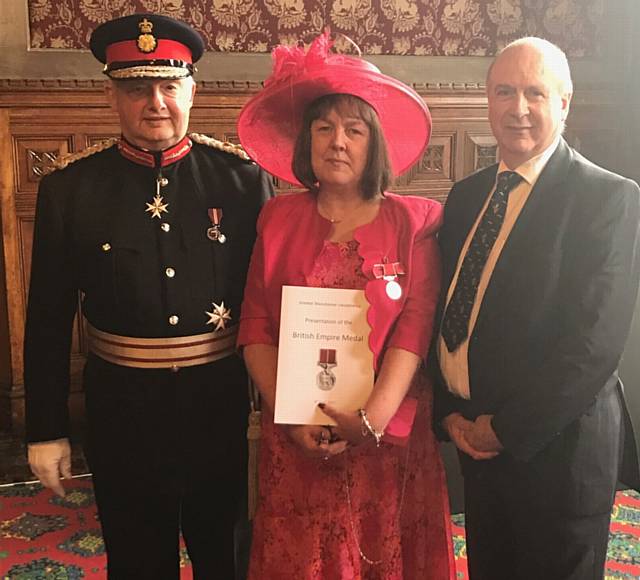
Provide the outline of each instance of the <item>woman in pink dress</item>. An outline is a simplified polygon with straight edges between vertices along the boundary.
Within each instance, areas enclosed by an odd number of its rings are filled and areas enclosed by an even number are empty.
[[[278,47],[274,52],[274,71],[262,91],[243,109],[239,121],[239,136],[247,152],[264,168],[281,179],[306,186],[307,192],[280,196],[267,203],[261,215],[243,303],[239,340],[250,373],[264,401],[259,472],[259,507],[255,518],[249,577],[254,580],[345,580],[362,579],[451,580],[454,576],[446,484],[437,444],[431,429],[431,389],[421,367],[427,352],[440,280],[439,259],[435,237],[441,218],[441,207],[436,201],[386,192],[393,171],[398,175],[418,161],[430,137],[431,120],[424,102],[411,88],[381,73],[363,59],[331,54],[328,33],[315,40],[306,54],[301,48]],[[363,408],[341,411],[328,405],[320,405],[330,426],[273,424],[282,285],[362,289],[368,302],[369,346],[374,356],[375,385]]]

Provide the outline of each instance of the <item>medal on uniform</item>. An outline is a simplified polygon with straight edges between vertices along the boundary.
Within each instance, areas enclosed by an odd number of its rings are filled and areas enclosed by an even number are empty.
[[[403,267],[399,262],[389,262],[385,259],[384,263],[374,264],[373,269],[373,273],[376,279],[382,279],[386,281],[385,291],[388,297],[393,300],[398,300],[402,295],[402,288],[398,281],[398,276],[406,274]]]
[[[168,203],[163,203],[163,197],[160,193],[161,187],[165,187],[168,183],[168,179],[161,176],[159,176],[156,181],[156,194],[153,199],[153,203],[146,203],[147,207],[146,212],[150,212],[152,218],[161,218],[161,213],[168,213]]]
[[[215,302],[211,302],[213,307],[211,312],[205,311],[206,315],[208,315],[209,319],[206,324],[210,324],[215,325],[215,331],[226,329],[226,323],[231,320],[231,310],[224,305],[224,300],[218,306]]]
[[[222,232],[220,228],[223,214],[222,208],[208,208],[208,215],[212,225],[208,228],[206,233],[208,238],[213,241],[217,241],[223,245],[226,241],[226,236]]]
[[[146,212],[151,212],[151,218],[161,218],[161,213],[168,213],[168,203],[163,203],[163,197],[157,194],[153,199],[153,203],[146,203],[147,207]]]

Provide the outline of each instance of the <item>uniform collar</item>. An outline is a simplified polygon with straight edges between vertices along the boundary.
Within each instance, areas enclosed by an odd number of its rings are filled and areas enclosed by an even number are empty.
[[[137,164],[153,168],[156,167],[165,167],[174,163],[186,156],[192,148],[192,140],[186,136],[175,145],[163,151],[158,152],[154,152],[136,147],[121,137],[118,143],[118,149],[122,156]]]

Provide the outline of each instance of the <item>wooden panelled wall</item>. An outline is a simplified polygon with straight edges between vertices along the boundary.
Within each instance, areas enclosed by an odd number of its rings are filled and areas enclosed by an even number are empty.
[[[0,81],[0,217],[2,228],[0,260],[0,429],[21,432],[24,420],[22,347],[36,197],[38,182],[58,156],[83,149],[105,138],[119,135],[117,117],[107,108],[100,81]],[[482,87],[475,85],[415,86],[429,105],[433,119],[433,133],[429,147],[421,159],[408,173],[397,180],[395,191],[432,197],[443,200],[453,183],[477,169],[492,163],[498,158],[498,152],[487,121],[486,99]],[[244,102],[261,87],[257,83],[234,82],[208,82],[200,86],[192,114],[191,130],[206,133],[222,140],[237,142],[235,119]],[[606,121],[607,98],[595,91],[574,108],[569,124],[568,139],[574,144],[590,143],[594,147],[596,160],[606,164],[603,158],[615,142],[617,132]],[[86,345],[83,325],[79,320],[75,326],[72,359],[72,407],[74,416],[80,414],[82,406],[80,379]],[[277,189],[284,191],[290,188],[280,182]]]

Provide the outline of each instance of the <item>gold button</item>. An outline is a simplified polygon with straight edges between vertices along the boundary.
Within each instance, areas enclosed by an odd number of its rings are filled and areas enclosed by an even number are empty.
[[[177,325],[179,321],[179,317],[176,315],[171,315],[168,320],[171,325]]]
[[[167,277],[172,278],[175,276],[175,271],[173,268],[169,267],[165,269],[165,272]]]
[[[161,227],[162,231],[167,232],[169,232],[171,227],[169,223],[162,223],[160,227]]]
[[[177,365],[173,365],[171,366],[171,370],[173,373],[177,373],[180,369],[181,368]]]
[[[111,245],[108,243],[104,243],[102,246],[102,250],[106,252],[110,250],[111,249]]]

